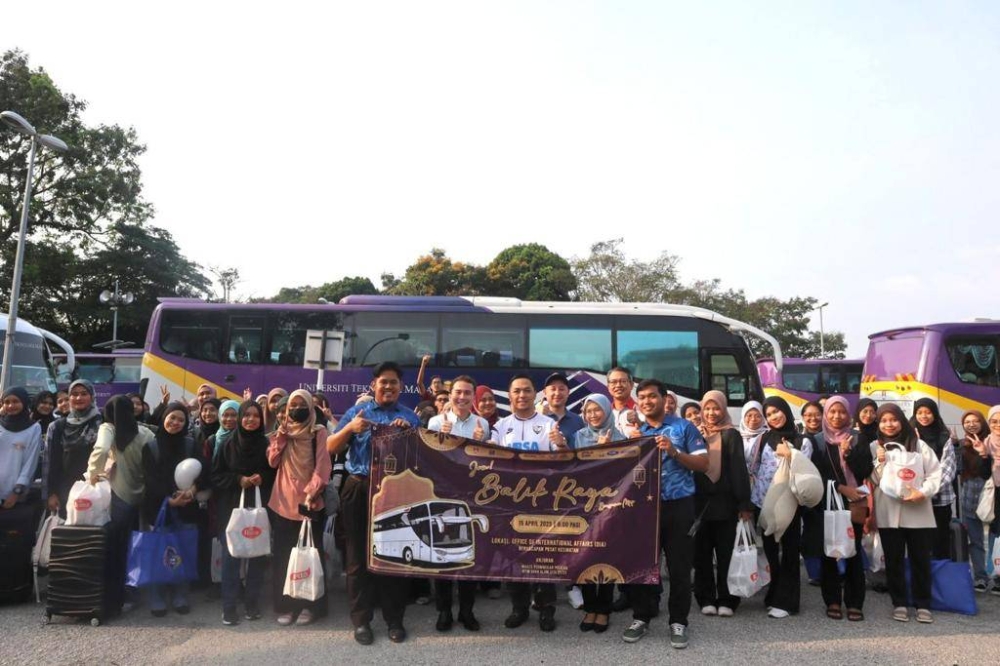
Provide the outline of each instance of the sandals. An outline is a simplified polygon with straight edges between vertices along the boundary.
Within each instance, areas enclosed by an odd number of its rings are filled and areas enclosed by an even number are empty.
[[[928,624],[933,623],[933,617],[930,611],[926,609],[917,609],[916,614],[916,621],[920,623],[926,623]]]
[[[843,619],[843,613],[839,605],[835,604],[831,604],[831,605],[827,607],[826,614],[829,619],[839,620]]]
[[[847,611],[847,617],[848,621],[859,622],[864,620],[864,614],[860,609],[848,608]]]
[[[896,621],[903,622],[909,622],[908,609],[904,607],[898,607],[893,610],[892,619]]]

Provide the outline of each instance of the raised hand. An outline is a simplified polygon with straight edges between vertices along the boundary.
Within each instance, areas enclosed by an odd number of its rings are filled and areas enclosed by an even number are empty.
[[[877,447],[877,453],[876,451],[877,459],[878,463],[883,464],[886,458],[886,450],[880,443]]]
[[[253,398],[253,394],[251,389],[249,386],[244,389],[243,393],[243,397],[244,401],[248,401],[252,399]]]
[[[166,404],[170,402],[171,395],[166,385],[160,385],[161,399],[161,404]]]
[[[558,423],[549,431],[548,436],[551,443],[558,448],[563,449],[567,448],[567,441],[565,435],[559,430]]]
[[[476,426],[473,432],[473,439],[480,441],[484,440],[486,434],[479,421],[477,420]]]
[[[601,432],[596,443],[601,444],[608,444],[611,440],[611,430],[610,428]]]

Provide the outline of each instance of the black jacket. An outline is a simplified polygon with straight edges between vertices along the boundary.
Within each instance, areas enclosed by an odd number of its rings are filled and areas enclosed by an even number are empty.
[[[750,499],[751,488],[746,464],[742,438],[736,429],[729,429],[721,432],[722,444],[721,471],[719,479],[714,485],[704,473],[695,473],[696,495],[695,493],[696,511],[705,520],[736,520],[738,511],[749,511],[753,509]]]

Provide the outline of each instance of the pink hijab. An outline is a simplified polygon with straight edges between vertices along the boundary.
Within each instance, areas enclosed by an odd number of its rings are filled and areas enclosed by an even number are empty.
[[[837,445],[841,465],[847,485],[854,486],[858,485],[854,476],[847,464],[845,455],[839,444],[846,440],[850,440],[853,435],[850,416],[851,412],[848,402],[844,397],[836,395],[831,397],[826,401],[823,412],[822,431],[826,445]],[[833,428],[829,423],[828,417],[830,409],[835,404],[840,404],[848,416],[845,426],[837,429]]]
[[[992,473],[994,484],[1000,486],[1000,436],[994,435],[991,428],[990,434],[986,440],[989,452],[993,461]],[[1000,404],[990,408],[987,417],[987,421],[1000,414]]]

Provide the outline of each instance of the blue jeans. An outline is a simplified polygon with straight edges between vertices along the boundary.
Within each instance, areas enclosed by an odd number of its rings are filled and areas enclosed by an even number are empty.
[[[969,549],[975,582],[985,582],[989,580],[989,576],[987,572],[987,562],[991,555],[993,543],[1000,531],[1000,520],[995,520],[989,527],[989,538],[986,542],[984,531],[986,526],[974,515],[967,515],[963,517],[962,521],[967,530],[969,541]],[[995,571],[993,575],[999,575]]]
[[[225,531],[219,535],[222,546],[222,589],[223,611],[230,610],[235,611],[240,592],[240,571],[243,558],[235,558],[229,553]],[[244,590],[244,604],[246,608],[255,610],[259,609],[259,599],[268,558],[264,557],[247,558],[247,572]]]

